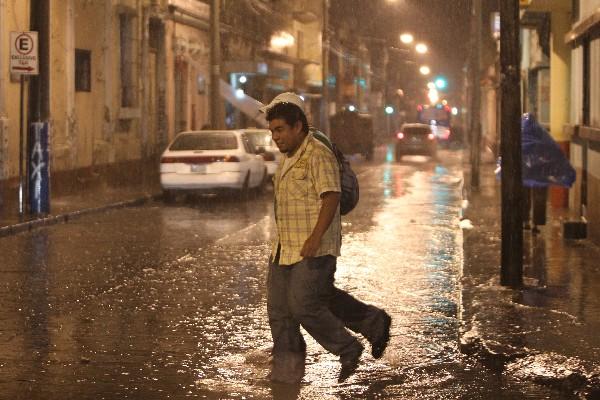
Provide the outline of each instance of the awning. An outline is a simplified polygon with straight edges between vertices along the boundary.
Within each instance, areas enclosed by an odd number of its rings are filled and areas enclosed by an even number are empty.
[[[565,37],[565,43],[577,46],[581,44],[581,39],[587,36],[600,36],[600,8],[599,8],[589,16],[582,20],[577,23],[570,32],[567,33]]]
[[[241,91],[237,90],[222,80],[220,80],[220,93],[222,97],[243,113],[253,119],[260,127],[268,127],[268,124],[263,113],[258,110],[265,105],[264,104]]]

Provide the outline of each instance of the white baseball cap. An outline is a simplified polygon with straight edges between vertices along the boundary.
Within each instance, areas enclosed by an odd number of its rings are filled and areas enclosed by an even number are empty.
[[[304,102],[302,98],[298,95],[294,93],[290,92],[285,92],[276,96],[268,105],[264,106],[259,109],[262,112],[266,114],[273,107],[278,104],[285,103],[289,103],[293,104],[297,106],[304,112]]]

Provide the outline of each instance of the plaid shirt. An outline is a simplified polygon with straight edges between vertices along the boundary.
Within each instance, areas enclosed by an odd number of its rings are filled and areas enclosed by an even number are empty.
[[[272,252],[275,256],[278,246],[281,246],[279,265],[291,265],[302,260],[300,253],[305,241],[311,234],[317,222],[322,203],[321,195],[326,192],[341,192],[339,169],[337,160],[331,151],[309,133],[295,154],[287,163],[281,162],[274,177],[275,207],[275,212],[277,227],[277,237],[273,244]],[[341,244],[341,221],[338,207],[335,217],[323,236],[316,256],[328,255],[339,256]]]

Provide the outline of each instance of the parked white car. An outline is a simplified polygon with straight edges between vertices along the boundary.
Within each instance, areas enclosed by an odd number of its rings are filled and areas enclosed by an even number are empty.
[[[263,157],[258,154],[250,139],[246,133],[236,130],[192,131],[179,133],[174,139],[162,155],[160,163],[160,181],[164,194],[168,197],[173,191],[186,190],[209,191],[217,189],[233,189],[238,190],[245,194],[251,189],[262,187],[266,181],[267,169]]]
[[[268,174],[271,178],[275,173],[277,168],[283,156],[273,141],[270,130],[266,129],[252,128],[242,129],[241,131],[247,134],[252,142],[264,159],[267,167]]]

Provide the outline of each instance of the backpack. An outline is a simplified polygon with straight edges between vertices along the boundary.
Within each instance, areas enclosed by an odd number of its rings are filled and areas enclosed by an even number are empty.
[[[355,208],[359,200],[359,185],[357,177],[355,173],[352,169],[348,160],[335,144],[331,142],[325,134],[313,128],[311,131],[314,137],[321,142],[332,151],[338,163],[340,174],[341,191],[340,206],[340,215],[346,215]]]

